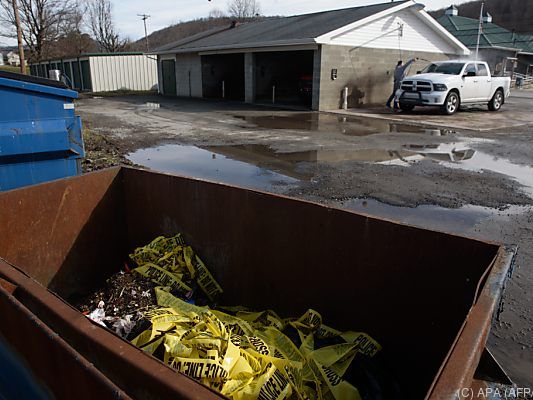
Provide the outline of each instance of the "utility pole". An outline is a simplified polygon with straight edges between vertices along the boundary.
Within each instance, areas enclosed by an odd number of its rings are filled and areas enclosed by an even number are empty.
[[[22,37],[22,32],[19,12],[17,0],[12,0],[14,16],[15,16],[15,20],[17,31],[18,46],[19,50],[20,65],[20,69],[22,74],[26,74],[25,61],[23,44]]]
[[[483,29],[483,14],[484,2],[481,3],[481,8],[480,15],[478,32],[476,49],[475,60],[476,61],[478,61],[478,57],[480,41],[480,37]]]
[[[139,18],[140,16],[143,21],[144,25],[145,36],[146,50],[148,53],[149,49],[149,45],[147,33],[146,21],[149,17],[150,19],[150,15],[144,14],[138,14]]]

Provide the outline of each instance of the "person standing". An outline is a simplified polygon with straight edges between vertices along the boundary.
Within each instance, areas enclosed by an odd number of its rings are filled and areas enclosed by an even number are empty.
[[[405,77],[407,68],[415,61],[419,58],[412,58],[404,64],[402,60],[398,61],[398,62],[395,68],[394,75],[394,82],[393,91],[391,95],[387,101],[386,106],[391,109],[391,104],[394,99],[394,110],[398,110],[398,105],[395,96],[396,96],[396,92],[400,87],[400,83]]]

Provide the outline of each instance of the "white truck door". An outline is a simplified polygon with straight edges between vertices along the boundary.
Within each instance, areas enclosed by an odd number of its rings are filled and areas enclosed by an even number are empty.
[[[460,95],[461,95],[461,103],[476,102],[478,95],[477,91],[478,89],[478,83],[479,85],[477,74],[476,67],[474,63],[469,63],[464,70],[462,80],[463,80],[463,84]]]
[[[477,89],[478,97],[480,101],[489,101],[492,95],[493,95],[492,90],[492,78],[489,71],[484,63],[477,63],[477,74],[478,80]]]

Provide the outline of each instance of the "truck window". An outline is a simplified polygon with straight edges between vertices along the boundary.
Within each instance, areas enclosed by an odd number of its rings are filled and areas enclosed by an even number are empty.
[[[471,63],[469,64],[468,64],[464,72],[465,75],[469,73],[474,72],[475,75],[476,73],[476,68],[475,64]]]
[[[477,75],[480,76],[488,76],[489,74],[487,69],[485,65],[485,64],[478,63],[477,66]]]
[[[459,75],[465,63],[441,63],[437,64],[433,63],[425,67],[421,72],[424,73],[438,73],[454,75]]]

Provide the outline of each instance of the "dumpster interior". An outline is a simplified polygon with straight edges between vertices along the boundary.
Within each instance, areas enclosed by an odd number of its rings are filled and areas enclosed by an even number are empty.
[[[106,278],[120,270],[132,250],[149,242],[158,235],[172,235],[180,232],[201,257],[224,290],[221,304],[246,306],[257,310],[274,309],[283,317],[301,315],[310,307],[321,313],[326,324],[341,329],[367,332],[381,344],[392,369],[408,398],[421,398],[426,395],[444,362],[478,294],[478,286],[497,255],[499,245],[412,227],[301,201],[229,186],[128,168],[116,168],[0,194],[0,226],[5,227],[0,239],[0,256],[72,304],[102,285]],[[100,369],[104,359],[91,360],[89,355],[83,354]],[[46,310],[32,309],[46,322]],[[32,310],[31,295],[22,300]]]

